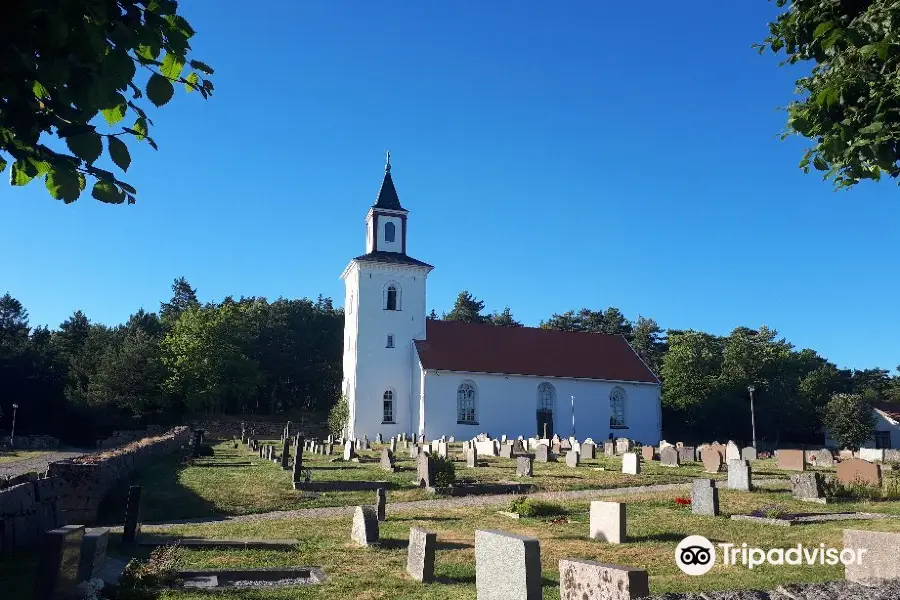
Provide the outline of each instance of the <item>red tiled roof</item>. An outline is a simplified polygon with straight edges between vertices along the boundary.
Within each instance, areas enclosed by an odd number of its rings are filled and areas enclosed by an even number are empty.
[[[435,320],[428,320],[426,326],[426,340],[418,340],[414,342],[424,369],[592,379],[659,383],[658,379],[639,357],[621,335],[572,332],[522,327],[509,327]]]
[[[887,416],[895,421],[900,422],[900,404],[893,403],[895,404],[878,404],[874,407],[887,415]]]

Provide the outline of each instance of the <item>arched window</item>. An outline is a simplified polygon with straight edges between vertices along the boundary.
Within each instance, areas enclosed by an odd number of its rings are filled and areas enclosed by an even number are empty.
[[[394,394],[392,390],[386,390],[383,395],[383,423],[394,423],[394,417],[393,404]]]
[[[384,229],[384,237],[386,242],[395,242],[395,225],[391,222],[386,222]]]
[[[538,410],[543,411],[553,411],[555,403],[555,388],[550,382],[542,382],[538,387],[537,391],[538,401]]]
[[[395,283],[389,283],[385,289],[385,310],[397,311],[400,310],[400,287]]]
[[[613,388],[610,394],[610,427],[626,427],[626,394],[625,390],[618,386]]]
[[[476,419],[476,407],[477,393],[476,388],[473,382],[466,380],[459,385],[457,393],[458,417],[458,424],[477,424]]]

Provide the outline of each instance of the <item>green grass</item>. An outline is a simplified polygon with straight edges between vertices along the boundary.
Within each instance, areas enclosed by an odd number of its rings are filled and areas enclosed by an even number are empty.
[[[143,518],[148,522],[332,506],[347,506],[372,502],[372,491],[323,492],[315,498],[292,489],[291,472],[282,470],[280,465],[261,460],[243,446],[234,449],[231,441],[213,444],[214,456],[193,460],[183,460],[177,456],[161,459],[151,467],[138,473],[135,482],[143,485]],[[711,477],[703,472],[701,463],[686,464],[678,468],[664,467],[659,462],[643,463],[641,475],[622,475],[620,458],[600,456],[596,459],[584,461],[575,469],[566,466],[564,461],[534,464],[534,478],[517,479],[515,460],[482,456],[478,469],[466,469],[460,444],[454,444],[450,456],[456,460],[457,479],[482,482],[521,481],[534,485],[538,491],[601,489],[651,484],[685,483],[696,477]],[[361,454],[361,463],[344,463],[338,455],[327,457],[304,453],[304,465],[311,469],[312,481],[383,481],[394,502],[434,498],[429,493],[415,486],[415,462],[401,449],[395,455],[399,472],[389,473],[379,468],[380,446]],[[753,465],[755,478],[786,478],[788,474],[775,468],[774,461],[759,461]],[[120,496],[113,498],[105,512],[106,522],[120,522],[122,501]],[[253,466],[220,467],[209,463],[252,461]],[[714,477],[724,479],[724,472]]]
[[[36,458],[47,453],[47,451],[27,450],[14,450],[10,451],[0,451],[0,464],[4,464],[16,462],[29,459]]]
[[[803,545],[841,547],[843,527],[900,532],[900,520],[842,522],[805,525],[787,528],[727,520],[728,514],[747,513],[763,504],[778,503],[793,511],[819,510],[786,494],[765,492],[744,493],[721,490],[722,518],[694,516],[674,503],[675,494],[657,493],[617,498],[628,503],[628,544],[610,545],[588,539],[588,502],[564,502],[569,522],[537,518],[509,519],[497,514],[494,508],[462,508],[446,510],[425,510],[410,514],[392,515],[381,526],[381,547],[357,548],[349,541],[350,518],[290,520],[179,526],[164,533],[195,537],[229,537],[300,538],[300,547],[291,551],[181,550],[182,568],[262,567],[267,566],[321,566],[329,576],[324,585],[280,590],[225,592],[224,597],[269,600],[294,598],[339,599],[402,599],[475,598],[474,530],[495,529],[536,537],[540,540],[543,575],[543,599],[558,598],[558,561],[563,558],[581,558],[647,569],[653,593],[751,588],[765,590],[789,583],[809,583],[843,578],[842,566],[727,567],[719,564],[704,577],[686,577],[674,564],[674,548],[683,537],[692,534],[703,535],[715,542],[744,543],[765,548]],[[406,543],[410,526],[419,526],[437,532],[436,583],[423,585],[410,580],[405,573]],[[820,507],[824,510],[886,511],[900,516],[900,503],[874,503]],[[200,593],[167,590],[159,597],[192,600],[210,597]],[[147,534],[155,529],[145,525]]]

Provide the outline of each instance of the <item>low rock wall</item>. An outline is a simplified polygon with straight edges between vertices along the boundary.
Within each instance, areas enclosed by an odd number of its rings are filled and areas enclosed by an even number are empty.
[[[241,433],[241,423],[234,421],[213,421],[200,420],[191,422],[192,429],[201,429],[205,431],[208,438],[215,439],[224,439],[239,438]],[[260,439],[280,439],[287,421],[280,422],[265,422],[245,421],[244,424],[248,432],[255,430],[255,438]],[[292,421],[291,428],[291,434],[302,433],[306,438],[321,434],[317,428],[306,424],[302,425]]]
[[[4,448],[11,448],[25,450],[57,450],[60,445],[59,439],[46,435],[15,436],[12,446],[10,446],[10,436],[8,432],[0,432],[0,445]]]
[[[10,552],[34,545],[45,531],[57,528],[62,524],[59,509],[59,497],[64,487],[64,482],[59,478],[38,478],[38,473],[27,473],[8,480],[4,489],[0,490],[0,552]]]

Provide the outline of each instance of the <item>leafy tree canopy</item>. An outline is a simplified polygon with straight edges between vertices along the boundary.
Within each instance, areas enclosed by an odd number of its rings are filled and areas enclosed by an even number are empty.
[[[523,327],[522,323],[514,319],[511,313],[511,309],[506,306],[502,312],[493,314],[490,318],[490,322],[494,325],[498,326]]]
[[[478,300],[469,291],[462,291],[459,294],[452,310],[444,316],[444,320],[455,321],[459,321],[473,323],[486,323],[490,322],[490,316],[481,314],[485,305],[484,301]]]
[[[835,394],[825,408],[823,423],[831,438],[835,440],[841,448],[848,448],[856,451],[861,445],[872,437],[876,422],[872,402],[864,396],[859,394]]]
[[[137,190],[98,163],[105,149],[110,161],[124,173],[132,163],[126,140],[132,139],[158,148],[149,133],[153,122],[141,101],[145,96],[154,107],[162,107],[173,97],[176,83],[207,98],[213,91],[213,83],[204,77],[214,72],[203,62],[189,58],[193,27],[179,14],[176,0],[32,0],[4,3],[0,31],[0,172],[10,163],[10,184],[18,187],[40,177],[53,198],[69,203],[78,199],[90,180],[92,185],[91,195],[99,201],[116,204],[135,202]]]
[[[797,80],[795,93],[800,97],[787,105],[788,120],[784,137],[794,134],[809,138],[815,144],[806,151],[799,165],[807,173],[811,166],[834,183],[836,189],[851,187],[864,179],[879,180],[884,174],[895,178],[899,176],[900,100],[900,47],[896,42],[900,20],[900,4],[891,0],[775,0],[777,7],[787,7],[769,26],[769,34],[758,47],[760,52],[785,53],[783,64],[812,63],[809,74]]]

